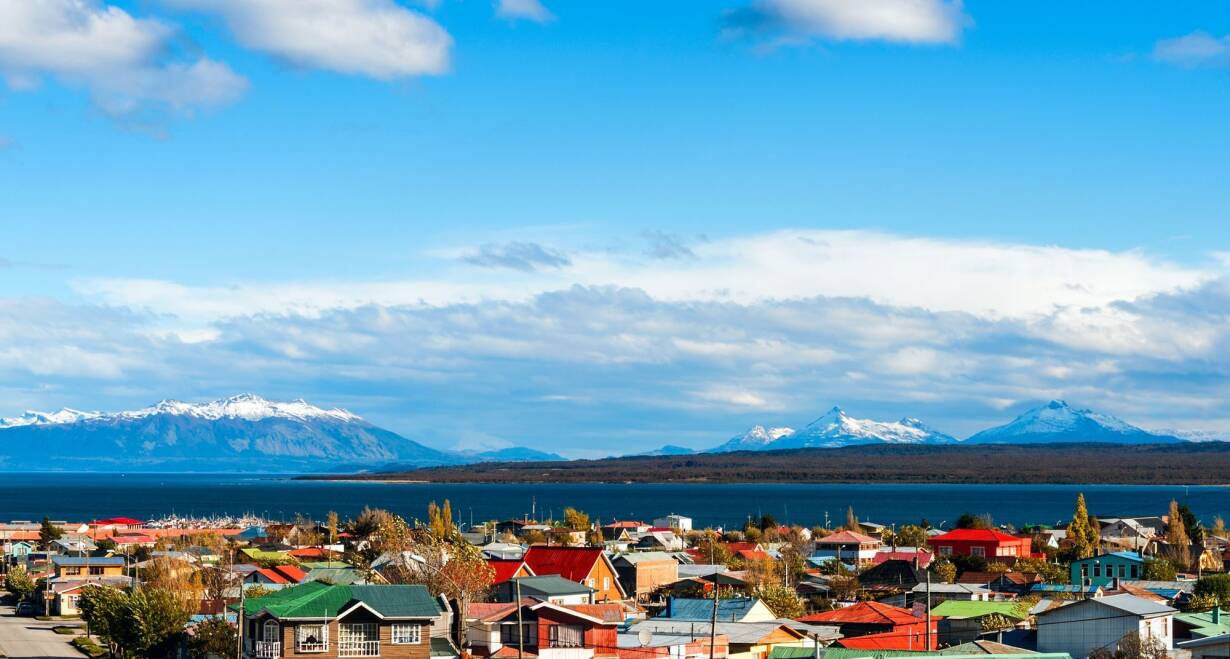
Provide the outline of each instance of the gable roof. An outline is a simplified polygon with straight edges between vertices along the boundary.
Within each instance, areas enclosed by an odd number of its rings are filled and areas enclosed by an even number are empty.
[[[265,612],[279,619],[309,619],[334,618],[361,604],[383,618],[433,618],[442,613],[439,605],[423,585],[337,585],[313,581],[302,584],[282,589],[265,596],[247,600],[244,608],[247,615]]]
[[[912,624],[925,621],[925,619],[915,616],[910,610],[872,601],[858,603],[851,606],[797,618],[801,622],[816,622],[840,624],[885,624],[894,625]]]
[[[1070,611],[1075,607],[1087,607],[1101,604],[1131,615],[1145,617],[1178,612],[1174,608],[1128,594],[1115,595],[1093,598],[1083,599],[1068,605],[1043,611],[1036,614],[1040,617],[1051,615],[1058,611]]]
[[[51,558],[52,563],[57,566],[67,566],[80,567],[91,566],[95,567],[108,566],[112,567],[117,566],[126,566],[126,559],[123,557],[85,557],[61,555],[53,555]]]
[[[597,562],[603,559],[603,549],[584,547],[559,547],[534,545],[527,550],[523,558],[535,575],[558,575],[570,580],[580,582],[589,577]]]
[[[558,596],[580,594],[589,594],[596,591],[592,588],[582,583],[567,579],[559,575],[551,574],[522,577],[515,577],[508,580],[513,587],[520,583],[522,590],[529,589],[549,596],[554,595]]]
[[[1012,541],[1017,542],[1028,539],[1015,536],[993,529],[955,529],[931,539],[931,542],[958,541],[993,542],[999,542]]]
[[[706,621],[712,620],[714,599],[670,598],[664,612],[658,617],[664,619]],[[741,622],[746,620],[748,616],[756,613],[767,614],[766,620],[774,617],[771,611],[756,598],[718,598],[717,618],[718,622]]]
[[[1006,617],[1019,620],[1028,618],[1028,614],[1014,602],[1004,601],[966,601],[953,599],[944,601],[933,607],[931,611],[933,616],[960,619],[976,618],[988,615],[996,614]]]
[[[861,533],[845,530],[837,532],[816,540],[816,544],[859,544],[870,543],[879,544],[880,541],[870,536]]]
[[[1111,557],[1144,564],[1144,558],[1136,552],[1124,551],[1116,552],[1103,554],[1073,561],[1075,563],[1082,563],[1099,561],[1106,558]]]
[[[523,566],[533,576],[533,571],[521,559],[488,559],[487,562],[494,572],[492,583],[497,584],[505,582],[517,575]]]

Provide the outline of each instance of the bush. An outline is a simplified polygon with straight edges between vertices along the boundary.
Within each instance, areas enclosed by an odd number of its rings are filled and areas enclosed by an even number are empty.
[[[90,639],[83,636],[72,639],[71,643],[76,649],[92,659],[95,659],[107,656],[108,652]]]
[[[52,628],[54,633],[64,635],[73,635],[80,632],[81,628],[74,626],[57,625]]]

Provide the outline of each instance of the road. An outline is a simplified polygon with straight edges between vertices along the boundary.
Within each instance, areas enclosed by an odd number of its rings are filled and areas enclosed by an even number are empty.
[[[16,617],[12,606],[0,606],[0,654],[12,658],[74,657],[78,659],[84,659],[82,655],[69,644],[72,636],[56,634],[51,628],[59,624],[78,624],[77,621],[62,623],[50,621],[40,622],[31,617]]]

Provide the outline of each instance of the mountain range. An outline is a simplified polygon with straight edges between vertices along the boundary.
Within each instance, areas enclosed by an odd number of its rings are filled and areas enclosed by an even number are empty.
[[[437,450],[379,427],[344,409],[321,409],[302,400],[287,402],[270,401],[252,394],[244,394],[200,404],[169,400],[139,410],[109,413],[65,409],[52,413],[28,412],[22,416],[0,420],[0,470],[145,471],[301,473],[315,471],[358,471],[394,466],[440,466],[492,461],[559,460],[559,455],[516,447],[491,451],[463,453]]]
[[[320,408],[301,400],[286,402],[270,401],[250,393],[204,403],[167,400],[139,410],[109,413],[63,409],[54,413],[28,412],[21,416],[0,420],[0,472],[17,470],[217,472],[222,471],[277,473],[381,471],[492,462],[531,462],[564,460],[560,455],[520,446],[484,451],[446,451],[432,448],[375,425],[346,410]],[[1024,444],[1089,442],[1147,445],[1216,438],[1204,433],[1151,432],[1110,416],[1055,400],[1022,413],[1007,424],[983,430],[961,441],[910,417],[890,422],[854,418],[837,406],[800,429],[759,424],[719,445],[702,451],[671,445],[637,455],[660,456],[873,445]]]

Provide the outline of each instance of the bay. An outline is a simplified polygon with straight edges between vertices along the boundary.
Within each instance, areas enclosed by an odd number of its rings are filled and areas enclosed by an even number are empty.
[[[292,519],[298,512],[319,519],[332,509],[344,517],[357,515],[365,506],[386,508],[409,518],[424,517],[428,502],[448,499],[461,522],[514,518],[534,514],[540,517],[561,516],[564,506],[575,506],[599,521],[630,519],[647,520],[672,512],[691,516],[697,526],[739,526],[749,515],[772,514],[778,521],[809,526],[843,522],[850,505],[861,520],[890,524],[916,523],[924,517],[934,525],[952,524],[961,513],[990,514],[996,522],[1020,525],[1028,523],[1054,524],[1070,518],[1077,493],[1085,493],[1091,512],[1100,517],[1165,514],[1171,498],[1187,503],[1206,524],[1230,510],[1230,488],[1218,486],[934,484],[472,484],[300,481],[277,475],[9,473],[0,486],[0,520],[37,520],[45,516],[58,520],[78,521],[120,515],[147,519],[172,514],[197,516],[254,513],[273,519]]]

